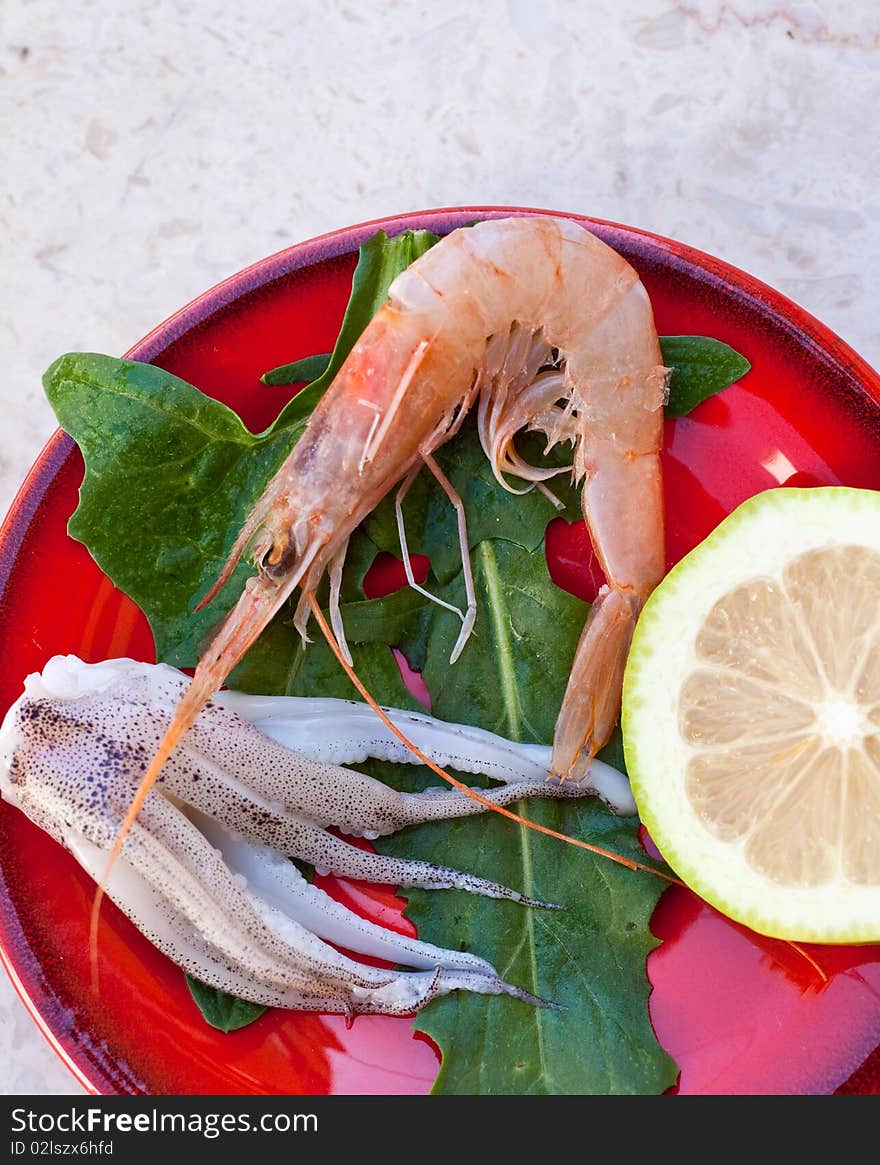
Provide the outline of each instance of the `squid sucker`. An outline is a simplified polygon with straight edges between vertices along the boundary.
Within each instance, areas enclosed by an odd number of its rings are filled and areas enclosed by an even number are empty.
[[[539,908],[548,906],[502,885],[430,862],[392,858],[358,848],[327,829],[374,838],[413,824],[480,813],[485,807],[455,788],[404,794],[339,763],[372,756],[409,761],[410,753],[362,706],[346,701],[250,696],[223,691],[209,701],[150,791],[107,880],[106,893],[148,939],[181,968],[210,986],[262,1005],[335,1013],[409,1015],[436,997],[457,990],[510,995],[533,1005],[549,1005],[530,991],[507,983],[489,962],[469,952],[448,950],[391,932],[356,915],[304,878],[290,858],[302,859],[317,869],[368,881],[433,889],[458,888]],[[74,656],[57,656],[25,680],[24,692],[9,710],[0,729],[0,795],[66,848],[98,882],[145,770],[189,678],[174,668],[122,659],[87,665]],[[510,742],[478,729],[443,724],[429,716],[388,710],[432,759],[503,780],[484,795],[499,806],[529,796],[573,798],[597,792],[622,814],[635,811],[625,777],[596,761],[583,785],[548,780],[549,749]],[[341,953],[337,947],[413,969],[378,969]]]

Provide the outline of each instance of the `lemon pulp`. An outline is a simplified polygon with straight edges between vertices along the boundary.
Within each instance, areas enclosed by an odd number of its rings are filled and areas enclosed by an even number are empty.
[[[648,603],[636,631],[624,681],[624,746],[639,813],[667,860],[688,884],[733,918],[776,937],[832,942],[880,940],[880,496],[868,490],[830,489],[768,491],[740,507],[666,577]]]

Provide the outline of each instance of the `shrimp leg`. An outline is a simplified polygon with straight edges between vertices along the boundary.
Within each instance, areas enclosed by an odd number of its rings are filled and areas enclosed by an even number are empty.
[[[395,499],[395,511],[399,541],[405,573],[409,587],[430,601],[454,613],[464,622],[464,615],[459,608],[435,595],[416,582],[412,568],[405,526],[402,504],[422,466],[418,464],[410,473],[400,487]]]
[[[435,595],[416,583],[412,570],[407,541],[402,506],[403,501],[417,475],[420,467],[411,472],[400,487],[395,500],[395,509],[399,539],[407,580],[410,587],[436,604],[458,615],[462,622],[462,627],[450,657],[450,666],[457,661],[473,630],[476,617],[476,595],[470,556],[470,549],[464,505],[461,498],[432,455],[426,451],[421,451],[422,461],[429,469],[455,509],[464,583],[466,596],[466,609],[463,613],[459,608]]]
[[[423,460],[448,497],[456,512],[457,525],[467,605],[462,627],[450,657],[450,664],[455,664],[472,632],[476,616],[476,596],[470,557],[470,548],[463,502],[432,455],[425,451],[422,455]]]
[[[353,662],[346,638],[340,608],[340,595],[343,567],[348,548],[347,539],[330,565],[329,574],[330,587],[329,596],[329,610],[332,627],[338,643],[345,657],[350,664]]]

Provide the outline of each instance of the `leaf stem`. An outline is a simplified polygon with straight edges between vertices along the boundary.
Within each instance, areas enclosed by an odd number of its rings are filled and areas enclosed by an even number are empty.
[[[506,621],[497,561],[491,543],[486,540],[480,543],[478,551],[485,576],[489,602],[488,606],[496,643],[501,683],[501,693],[506,715],[507,736],[518,742],[521,738],[521,710],[515,674],[515,667],[510,640],[509,625]]]

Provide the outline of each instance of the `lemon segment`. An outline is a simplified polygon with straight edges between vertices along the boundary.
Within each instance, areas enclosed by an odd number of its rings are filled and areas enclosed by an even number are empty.
[[[858,943],[880,941],[880,492],[839,487],[770,490],[745,502],[669,573],[647,602],[637,625],[624,676],[622,723],[626,761],[640,817],[669,865],[698,894],[728,916],[761,933],[791,940]]]

